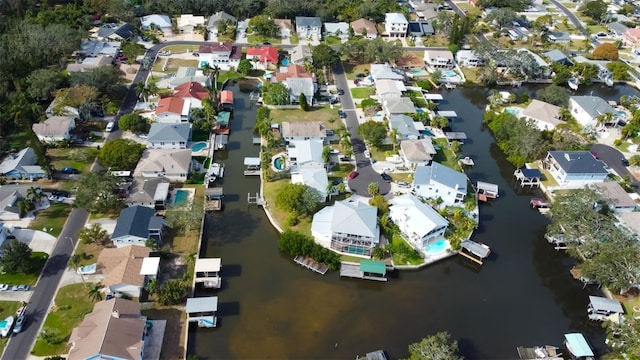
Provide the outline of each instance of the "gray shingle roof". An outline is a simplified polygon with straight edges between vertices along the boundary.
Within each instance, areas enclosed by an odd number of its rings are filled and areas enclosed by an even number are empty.
[[[123,236],[131,235],[143,238],[147,238],[149,234],[149,227],[151,219],[155,216],[155,211],[151,208],[140,206],[133,206],[124,209],[121,211],[113,233],[112,238],[117,238]]]
[[[207,26],[208,29],[211,29],[217,26],[217,23],[221,20],[226,19],[231,20],[236,25],[237,21],[235,17],[223,11],[220,11],[210,16]]]
[[[296,17],[295,22],[296,20],[296,26],[299,27],[320,27],[322,26],[322,22],[320,18],[318,17]]]
[[[628,29],[629,28],[625,25],[619,22],[615,22],[607,24],[607,26],[610,30],[615,32],[620,35],[625,33]]]
[[[413,118],[403,114],[394,114],[390,116],[389,121],[391,128],[397,130],[398,134],[405,136],[410,135],[414,135],[419,138],[420,134],[419,132],[415,127]]]
[[[567,174],[604,174],[608,172],[604,167],[602,162],[594,158],[594,157],[589,151],[550,151],[549,154],[551,155]]]
[[[170,123],[160,123],[155,122],[151,126],[147,139],[149,143],[156,142],[184,142],[188,141],[191,127],[189,123],[180,123],[176,124]]]
[[[551,61],[558,62],[566,61],[567,57],[562,51],[555,49],[554,50],[548,51],[543,54]]]
[[[414,175],[414,184],[419,185],[427,185],[433,182],[436,182],[444,185],[450,188],[462,191],[467,188],[467,178],[465,174],[454,170],[446,166],[440,164],[434,161],[430,166],[417,166]]]
[[[596,96],[572,96],[570,99],[572,100],[593,118],[597,118],[600,115],[608,113],[614,113],[613,107],[607,103],[604,99]]]

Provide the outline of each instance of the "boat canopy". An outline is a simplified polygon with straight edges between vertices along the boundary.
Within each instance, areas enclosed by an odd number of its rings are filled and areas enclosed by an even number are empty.
[[[581,333],[570,333],[565,335],[567,349],[571,352],[573,356],[578,357],[582,357],[595,356],[589,345],[584,337]]]
[[[589,296],[590,305],[594,310],[598,311],[602,311],[616,313],[623,313],[624,311],[619,301],[603,297]]]
[[[217,295],[212,297],[208,297],[188,298],[186,305],[186,313],[190,314],[195,313],[202,313],[213,312],[217,311],[218,303],[218,299]]]
[[[234,100],[233,97],[233,92],[229,90],[223,90],[220,94],[220,103],[223,104],[233,104]]]
[[[470,240],[466,240],[461,243],[462,247],[473,254],[481,258],[485,258],[489,256],[490,252],[490,248],[488,246]]]
[[[244,160],[244,165],[247,166],[259,166],[261,163],[261,161],[259,157],[245,157]]]

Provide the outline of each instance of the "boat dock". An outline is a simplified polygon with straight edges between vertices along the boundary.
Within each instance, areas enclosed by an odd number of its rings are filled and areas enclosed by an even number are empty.
[[[496,199],[499,195],[499,190],[498,185],[479,181],[476,184],[476,189],[478,200],[485,201],[489,199]]]
[[[318,262],[311,258],[299,255],[294,258],[294,262],[304,267],[322,275],[325,275],[329,269],[328,265]]]
[[[385,354],[384,350],[377,350],[377,351],[366,353],[365,357],[357,356],[356,355],[356,360],[361,360],[359,359],[366,360],[387,360],[386,354]]]
[[[541,198],[532,198],[530,201],[530,206],[531,204],[532,208],[537,209],[548,208],[549,206],[548,202],[545,199]]]
[[[377,261],[362,259],[359,264],[347,262],[341,262],[340,276],[343,277],[355,278],[368,280],[381,281],[387,281],[386,274],[387,270],[386,263],[382,261]]]
[[[459,254],[481,265],[483,264],[483,259],[487,258],[490,254],[490,247],[482,243],[477,242],[470,240],[466,240],[461,243],[461,249],[459,252]]]
[[[226,150],[226,147],[228,143],[228,135],[222,134],[216,135],[214,132],[213,136],[214,140],[213,142],[214,146],[214,151],[221,150]]]
[[[461,165],[468,166],[474,166],[475,164],[473,159],[468,156],[458,160]]]
[[[261,174],[261,159],[258,157],[245,157],[244,160],[244,165],[246,166],[246,170],[244,171],[244,175],[247,176],[260,176]]]
[[[198,327],[209,328],[217,326],[217,317],[215,316],[218,306],[218,299],[217,295],[212,297],[208,297],[188,298],[185,309],[187,314],[188,322],[193,322],[197,323]]]
[[[560,352],[558,347],[546,345],[547,346],[527,347],[522,347],[524,346],[517,347],[518,357],[523,360],[565,360]]]
[[[198,258],[195,263],[194,274],[195,283],[202,283],[205,288],[212,288],[219,289],[221,286],[222,280],[219,274],[221,267],[221,258]]]
[[[539,169],[533,169],[524,168],[520,169],[516,169],[514,172],[514,176],[521,187],[529,186],[530,187],[539,187],[541,184],[541,179],[543,175]]]
[[[222,210],[223,206],[223,201],[224,193],[222,187],[214,187],[212,188],[205,188],[205,211],[218,211]]]

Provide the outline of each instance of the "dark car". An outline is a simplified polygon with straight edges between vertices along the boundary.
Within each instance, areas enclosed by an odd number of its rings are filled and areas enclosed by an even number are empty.
[[[52,195],[60,197],[70,197],[70,193],[68,191],[60,190],[55,190],[51,191]]]
[[[390,183],[392,180],[391,176],[390,176],[387,174],[386,173],[382,173],[381,176],[384,181],[388,183]]]
[[[345,112],[341,110],[339,110],[338,113],[339,117],[343,119],[347,117]]]
[[[338,95],[344,95],[345,92],[344,91],[342,88],[338,88],[337,91]]]
[[[61,169],[61,172],[65,174],[79,174],[79,171],[76,169],[70,167],[66,167]]]
[[[626,166],[630,166],[630,164],[628,160],[629,159],[623,158],[621,160],[623,165]]]
[[[599,157],[597,153],[593,151],[590,151],[591,155],[596,159],[599,159]]]
[[[262,45],[266,46],[270,46],[273,45],[269,42],[263,42]]]

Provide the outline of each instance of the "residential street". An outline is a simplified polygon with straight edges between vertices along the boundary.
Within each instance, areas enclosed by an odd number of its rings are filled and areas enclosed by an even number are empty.
[[[620,177],[624,177],[627,175],[629,175],[634,185],[636,193],[640,194],[640,183],[629,171],[627,167],[623,165],[622,160],[624,156],[621,152],[613,147],[607,145],[601,144],[591,144],[590,150],[596,153],[599,159],[606,163],[608,167],[615,171]]]
[[[4,351],[2,359],[6,360],[27,359],[37,336],[42,326],[57,289],[60,280],[67,266],[68,261],[77,241],[76,233],[85,225],[89,215],[85,209],[73,209],[59,237],[53,252],[45,265],[38,283],[33,289],[33,294],[27,308],[27,318],[22,332],[13,336]]]

